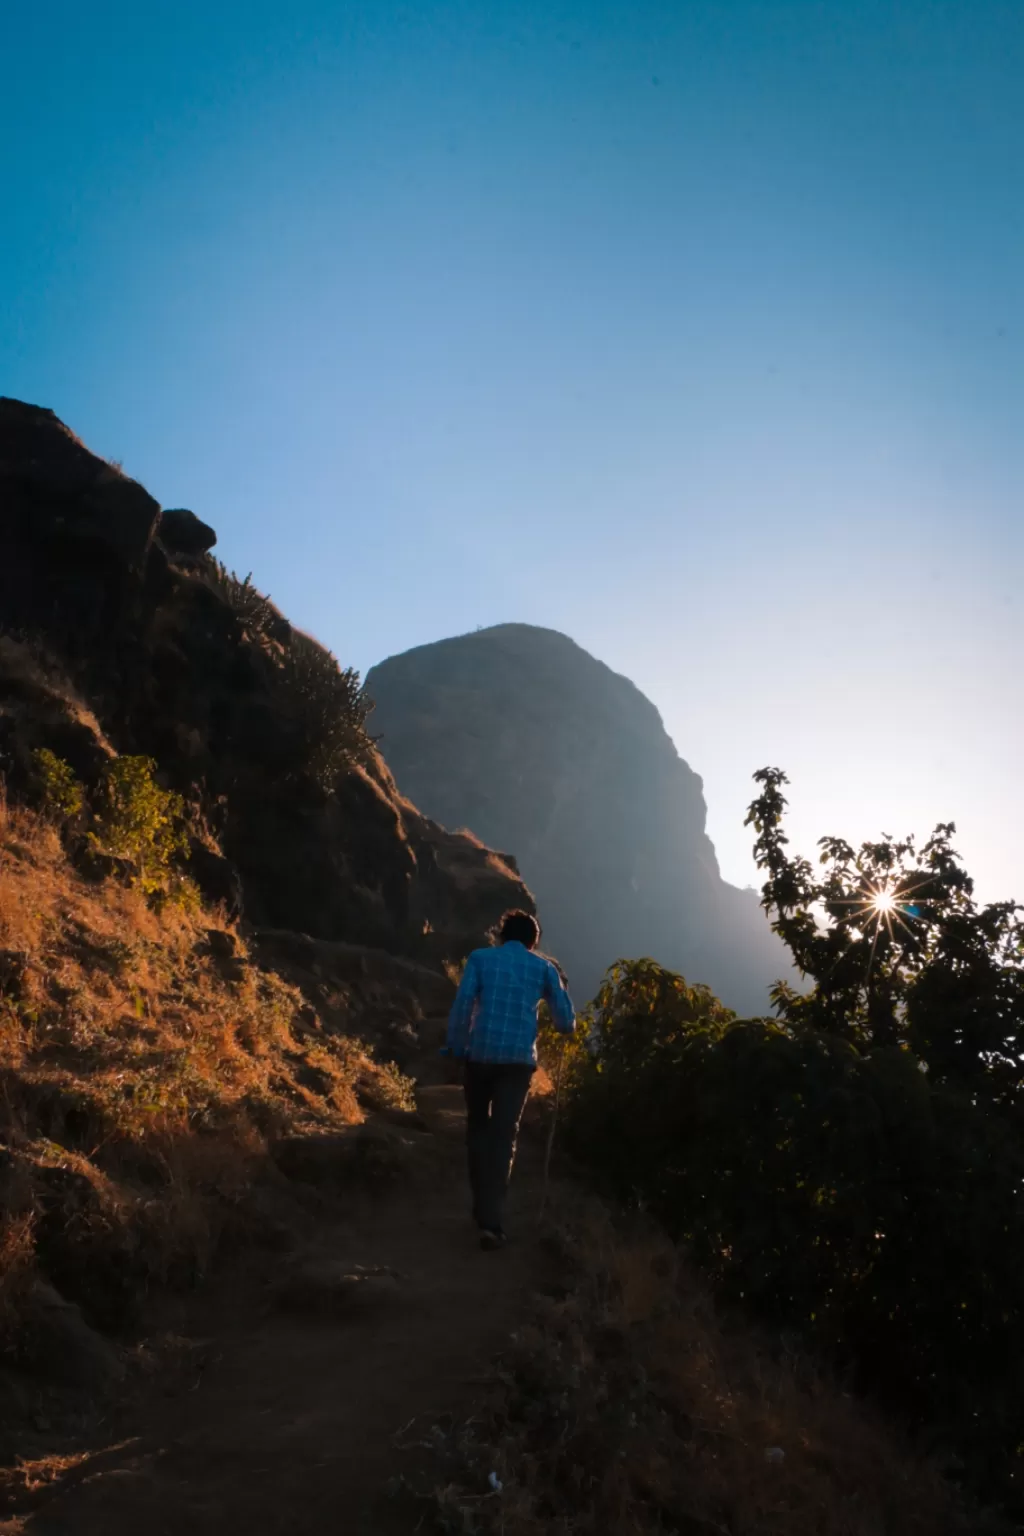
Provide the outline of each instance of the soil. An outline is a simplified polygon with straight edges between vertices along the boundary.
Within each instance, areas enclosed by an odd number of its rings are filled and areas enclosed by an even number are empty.
[[[282,1309],[273,1299],[292,1257],[281,1255],[224,1272],[182,1306],[177,1322],[184,1337],[204,1340],[205,1365],[154,1380],[110,1417],[86,1449],[73,1456],[35,1508],[0,1524],[0,1532],[28,1536],[213,1536],[231,1530],[251,1536],[308,1536],[329,1531],[352,1536],[410,1536],[424,1521],[422,1509],[394,1496],[393,1480],[408,1466],[400,1445],[425,1436],[446,1415],[467,1413],[484,1389],[496,1355],[531,1311],[531,1295],[545,1285],[547,1268],[538,1220],[543,1156],[539,1135],[524,1134],[509,1201],[510,1245],[498,1253],[481,1253],[470,1219],[462,1159],[461,1090],[446,1084],[420,1090],[420,1111],[430,1131],[420,1136],[427,1176],[386,1194],[361,1193],[316,1234],[316,1257],[323,1270],[359,1266],[393,1272],[399,1280],[371,1290],[370,1301],[347,1308]]]

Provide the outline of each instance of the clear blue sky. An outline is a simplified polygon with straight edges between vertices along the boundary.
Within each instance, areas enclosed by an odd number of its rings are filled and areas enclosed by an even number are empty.
[[[1024,11],[1019,0],[547,0],[392,3],[58,2],[6,8],[0,62],[0,390],[52,406],[96,450],[118,459],[166,505],[189,505],[219,529],[221,556],[359,669],[411,645],[512,618],[561,628],[641,686],[659,706],[681,752],[705,778],[711,829],[727,876],[752,878],[743,818],[752,770],[770,761],[791,771],[796,839],[920,829],[950,817],[985,896],[1024,895],[1024,709]]]

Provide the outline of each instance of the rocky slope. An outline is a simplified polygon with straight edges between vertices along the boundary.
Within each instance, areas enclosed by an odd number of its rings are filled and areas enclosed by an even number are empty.
[[[372,668],[365,685],[375,703],[374,727],[399,785],[447,827],[467,827],[492,846],[511,849],[539,905],[547,946],[560,958],[579,997],[592,995],[606,966],[618,957],[647,955],[714,989],[728,1004],[742,1012],[766,1012],[769,984],[789,970],[785,952],[771,932],[754,894],[723,882],[706,828],[702,781],[678,755],[653,704],[633,685],[556,631],[510,623],[415,649]]]
[[[249,583],[233,580],[208,552],[217,539],[212,529],[183,508],[164,512],[144,488],[92,453],[48,410],[0,398],[0,633],[27,642],[0,654],[0,771],[15,794],[30,784],[33,750],[49,746],[90,784],[111,753],[147,754],[156,760],[162,780],[186,795],[194,810],[192,873],[209,898],[221,899],[255,926],[299,930],[320,939],[369,946],[434,966],[461,957],[506,906],[531,902],[513,868],[470,840],[452,836],[401,797],[382,758],[372,750],[346,772],[323,762],[335,748],[331,715],[346,698],[346,680],[327,652],[288,623]]]

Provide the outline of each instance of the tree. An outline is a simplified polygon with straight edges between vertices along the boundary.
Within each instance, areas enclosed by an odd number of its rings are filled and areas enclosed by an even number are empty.
[[[955,825],[941,823],[919,850],[913,837],[866,842],[857,850],[839,837],[823,837],[817,870],[806,858],[789,855],[783,829],[785,773],[768,767],[754,776],[762,788],[746,819],[756,830],[755,856],[766,877],[762,901],[802,974],[814,983],[805,993],[780,982],[772,996],[781,1019],[794,1030],[816,1029],[839,1036],[860,1047],[901,1046],[914,1052],[938,1083],[957,1084],[1017,1112],[1024,1079],[1024,910],[1012,901],[978,906],[971,881],[952,845]]]
[[[565,1114],[567,1141],[614,1194],[647,1205],[713,1281],[722,1296],[807,1339],[862,1387],[931,1429],[935,1448],[955,1455],[973,1487],[1024,1515],[1019,1404],[1024,1398],[1024,1124],[1024,968],[1021,911],[1014,903],[980,905],[952,844],[953,826],[941,825],[923,845],[886,836],[857,849],[836,836],[821,839],[818,866],[790,853],[783,829],[785,774],[765,768],[748,820],[755,827],[765,906],[807,983],[803,991],[781,982],[774,990],[775,1019],[737,1019],[708,992],[646,959],[613,965],[587,1020],[587,1043],[570,1049]]]

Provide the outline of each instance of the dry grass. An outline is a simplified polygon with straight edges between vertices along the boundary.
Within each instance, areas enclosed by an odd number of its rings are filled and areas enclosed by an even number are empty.
[[[590,1213],[568,1240],[569,1293],[547,1302],[535,1326],[520,1332],[502,1368],[502,1386],[480,1415],[449,1433],[446,1446],[446,1487],[434,1496],[435,1530],[513,1536],[748,1536],[969,1536],[1000,1529],[990,1517],[968,1511],[934,1468],[913,1453],[903,1437],[797,1357],[780,1356],[748,1332],[723,1327],[703,1289],[685,1273],[667,1240],[642,1228],[623,1235],[600,1210]]]
[[[57,719],[84,727],[100,749],[112,756],[113,750],[103,733],[95,715],[72,685],[65,671],[40,641],[16,637],[0,631],[0,674],[8,688],[3,707],[17,714],[23,712],[27,698],[31,712],[42,722]]]
[[[31,812],[0,801],[0,1143],[0,1193],[8,1216],[0,1234],[0,1326],[11,1327],[18,1295],[34,1260],[99,1323],[113,1327],[131,1311],[131,1294],[155,1282],[201,1273],[226,1224],[235,1223],[254,1178],[268,1174],[267,1144],[280,1135],[334,1128],[363,1120],[362,1103],[402,1103],[406,1082],[350,1039],[325,1032],[297,989],[249,963],[243,940],[214,914],[152,909],[139,891],[111,880],[99,886],[80,878],[69,865],[57,833]]]

